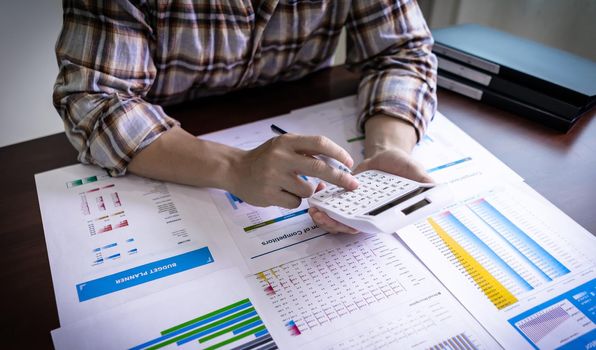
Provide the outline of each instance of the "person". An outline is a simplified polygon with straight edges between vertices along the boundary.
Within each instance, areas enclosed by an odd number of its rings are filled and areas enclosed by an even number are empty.
[[[365,160],[354,170],[379,169],[421,181],[432,181],[410,154],[436,110],[436,59],[430,50],[434,41],[415,0],[251,0],[203,1],[177,0],[152,2],[144,1],[63,1],[63,26],[56,45],[59,73],[54,87],[53,102],[64,123],[67,137],[79,153],[79,161],[104,167],[114,176],[131,173],[171,182],[224,189],[253,205],[293,208],[324,185],[315,188],[296,174],[312,176],[349,189],[359,186],[353,176],[331,167],[310,156],[323,153],[353,168],[353,160],[346,151],[325,136],[284,135],[273,138],[253,150],[246,151],[197,138],[184,130],[177,121],[165,114],[161,106],[243,88],[296,79],[330,65],[342,28],[347,32],[347,67],[362,73],[358,91],[359,127],[365,132]],[[330,232],[358,232],[311,208],[310,213],[316,224]]]

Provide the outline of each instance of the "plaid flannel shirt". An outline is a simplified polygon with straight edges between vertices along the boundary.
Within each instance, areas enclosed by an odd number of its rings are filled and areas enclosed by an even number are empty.
[[[432,37],[416,2],[405,0],[260,0],[256,8],[247,0],[207,1],[176,0],[130,1],[63,1],[63,27],[56,45],[59,73],[54,87],[53,102],[64,122],[67,136],[79,153],[79,160],[84,163],[97,164],[109,170],[112,175],[123,175],[133,156],[178,122],[166,115],[161,107],[197,97],[222,93],[245,87],[262,85],[278,81],[297,79],[330,64],[343,26],[347,28],[348,48],[346,65],[362,73],[358,92],[359,120],[361,128],[368,117],[380,113],[405,120],[413,125],[420,138],[436,109],[436,59],[431,52]]]

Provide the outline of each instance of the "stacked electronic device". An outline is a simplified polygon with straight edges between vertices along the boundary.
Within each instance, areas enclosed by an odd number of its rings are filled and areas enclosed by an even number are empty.
[[[435,41],[433,50],[439,61],[438,82],[439,86],[555,128],[562,131],[568,131],[578,119],[596,103],[596,63],[587,59],[519,37],[493,29],[473,24],[466,24],[432,31]]]

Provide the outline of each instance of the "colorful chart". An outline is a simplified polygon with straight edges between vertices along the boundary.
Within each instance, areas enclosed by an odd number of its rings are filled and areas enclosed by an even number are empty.
[[[89,183],[95,182],[109,178],[111,177],[106,173],[107,174],[96,175],[70,181],[69,180],[66,184],[67,188],[71,188],[83,185]]]
[[[417,225],[431,243],[464,275],[475,284],[494,305],[500,310],[516,303],[522,294],[535,290],[570,272],[569,268],[559,260],[547,248],[552,248],[553,242],[536,241],[549,227],[528,224],[526,219],[529,214],[521,207],[503,203],[496,197],[476,199],[465,205],[453,208],[449,211],[438,214]]]
[[[520,258],[527,260],[533,267],[536,272],[541,275],[547,281],[552,281],[554,278],[563,276],[571,271],[556,259],[534,240],[523,230],[517,226],[485,199],[479,199],[468,205],[482,220],[493,228],[498,233],[509,242],[509,243],[515,250]]]
[[[504,308],[517,302],[517,298],[505,287],[480,263],[454,239],[433,219],[429,217],[428,222],[462,267],[495,306],[499,309]],[[497,264],[503,266],[506,272],[514,271],[509,267],[492,252],[491,256]],[[447,213],[443,216],[451,221],[455,222],[458,226],[462,226],[453,215]],[[478,244],[480,249],[487,250],[487,247],[477,240],[474,243]],[[463,226],[463,233],[473,236],[472,232]],[[513,272],[517,278],[518,276]]]
[[[589,349],[596,338],[596,280],[592,280],[529,310],[509,320],[509,322],[535,349],[544,348],[575,349]]]
[[[137,346],[130,348],[135,350],[140,349],[158,349],[174,344],[178,346],[192,342],[199,343],[202,349],[209,350],[223,348],[238,350],[259,349],[269,349],[276,348],[273,340],[260,317],[248,298],[177,325],[160,332],[160,336]]]
[[[291,212],[288,214],[268,220],[246,227],[242,228],[245,232],[249,232],[254,230],[260,228],[279,222],[287,220],[298,216],[307,214],[308,213],[308,209],[305,209],[294,212]]]

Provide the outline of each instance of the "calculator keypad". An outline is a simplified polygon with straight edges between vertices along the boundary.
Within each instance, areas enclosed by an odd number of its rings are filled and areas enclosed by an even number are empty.
[[[359,181],[359,187],[352,191],[347,191],[343,188],[333,185],[329,185],[325,189],[314,194],[313,198],[324,203],[331,209],[339,211],[347,215],[357,215],[371,211],[395,198],[402,196],[413,190],[417,187],[417,183],[394,175],[375,171],[365,171],[354,176]]]

